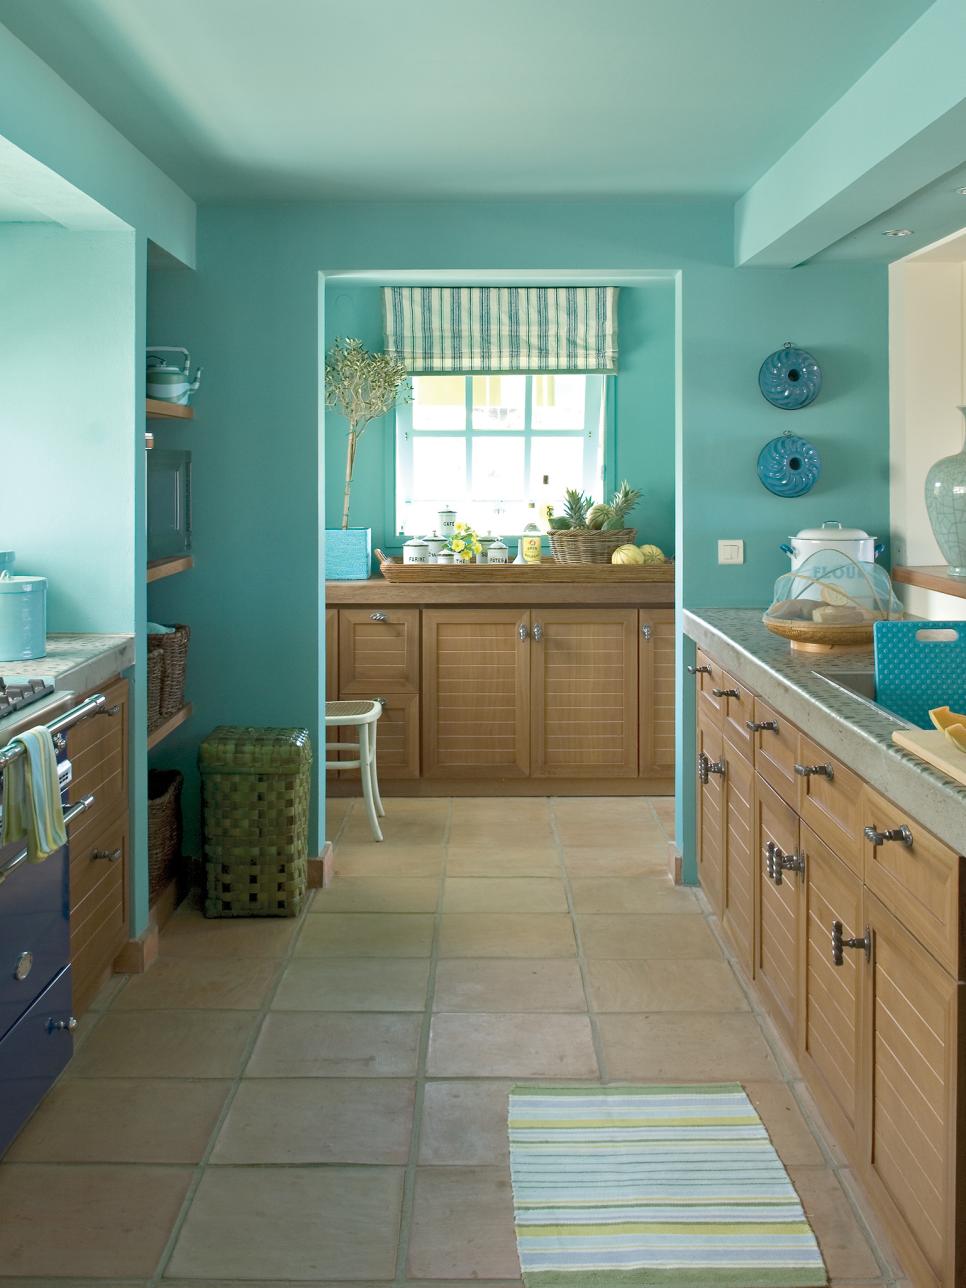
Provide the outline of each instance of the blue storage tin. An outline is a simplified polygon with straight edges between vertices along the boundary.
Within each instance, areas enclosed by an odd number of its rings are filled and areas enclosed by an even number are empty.
[[[32,576],[0,576],[0,662],[30,660],[42,658],[46,655],[46,604],[47,578]]]
[[[372,557],[371,528],[349,528],[345,529],[326,529],[325,580],[364,580],[370,578]]]

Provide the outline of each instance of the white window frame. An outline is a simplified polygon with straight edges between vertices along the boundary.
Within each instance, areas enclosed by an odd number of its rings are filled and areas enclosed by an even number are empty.
[[[398,535],[405,531],[407,498],[411,498],[413,489],[413,441],[417,437],[439,441],[445,439],[466,439],[466,478],[471,484],[473,444],[479,439],[524,439],[524,480],[530,479],[532,440],[551,437],[584,438],[583,478],[573,482],[597,501],[602,500],[604,476],[604,432],[607,404],[606,375],[591,373],[575,373],[585,377],[585,400],[584,427],[572,430],[532,429],[533,378],[549,373],[526,373],[524,424],[520,429],[474,429],[472,425],[473,393],[473,375],[462,376],[465,387],[465,429],[413,429],[412,403],[398,404],[396,409],[395,476],[393,483],[394,529]],[[503,498],[502,504],[523,505],[535,498],[525,496]],[[458,509],[461,498],[439,497],[439,505],[452,504]],[[502,535],[513,534],[525,527],[510,524]],[[493,500],[494,507],[502,503]]]

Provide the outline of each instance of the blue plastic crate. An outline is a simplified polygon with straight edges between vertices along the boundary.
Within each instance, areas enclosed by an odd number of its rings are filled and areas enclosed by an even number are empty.
[[[363,580],[370,578],[372,557],[371,528],[349,528],[345,529],[326,529],[325,580]]]

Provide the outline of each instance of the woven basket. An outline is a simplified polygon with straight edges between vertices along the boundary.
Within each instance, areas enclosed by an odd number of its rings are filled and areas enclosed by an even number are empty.
[[[551,546],[555,560],[562,563],[592,563],[609,564],[614,551],[622,545],[634,543],[637,529],[626,528],[615,531],[601,531],[590,529],[555,531],[550,532]]]
[[[153,731],[162,721],[160,710],[162,678],[164,662],[163,650],[160,645],[152,642],[160,637],[149,636],[147,659],[147,723],[149,732]]]
[[[150,770],[148,776],[148,839],[149,901],[153,902],[176,873],[181,854],[182,842],[182,823],[180,801],[184,777],[178,770]]]
[[[297,916],[301,910],[306,890],[310,780],[312,753],[307,729],[263,729],[221,726],[205,739],[199,752],[204,808],[206,887],[205,915],[209,917],[258,916]]]
[[[159,711],[160,719],[165,720],[174,715],[185,706],[185,679],[190,632],[188,625],[177,624],[171,633],[158,636],[163,657]]]

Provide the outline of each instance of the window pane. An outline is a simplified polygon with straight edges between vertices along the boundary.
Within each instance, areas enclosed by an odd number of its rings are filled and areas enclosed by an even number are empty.
[[[579,375],[559,375],[546,374],[533,376],[533,398],[531,422],[533,430],[575,430],[584,428],[585,412],[586,377]]]
[[[583,457],[584,447],[583,437],[547,437],[533,438],[531,446],[530,496],[540,499],[541,505],[546,501],[552,502],[556,513],[562,512],[564,494],[567,488],[579,488],[583,490],[585,486]]]
[[[464,430],[466,420],[465,397],[465,377],[458,376],[413,377],[412,426],[414,430]]]
[[[472,495],[475,500],[492,500],[520,497],[525,488],[524,469],[524,441],[522,437],[502,439],[477,439],[473,441],[473,468]]]
[[[472,426],[474,430],[519,430],[524,428],[526,384],[526,376],[505,376],[476,376],[472,377],[473,395]]]
[[[464,495],[466,488],[466,461],[465,440],[458,438],[427,438],[415,436],[412,445],[412,491],[414,500],[438,499],[443,503],[456,504],[456,500]]]

